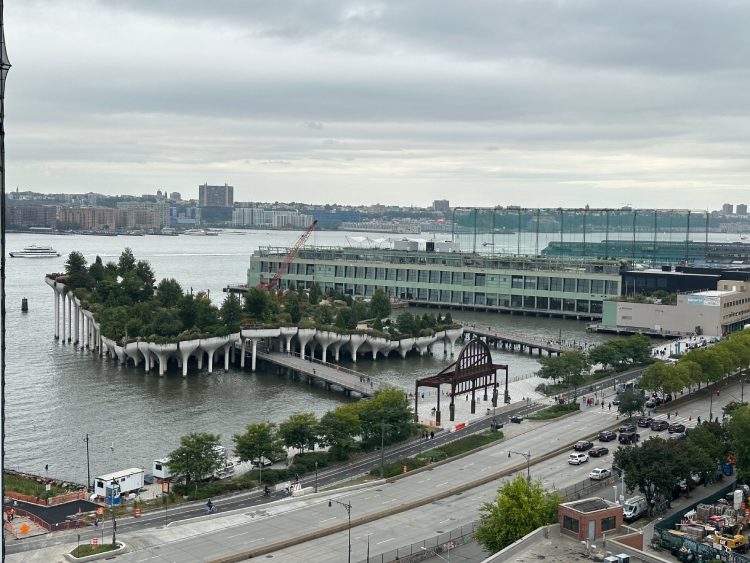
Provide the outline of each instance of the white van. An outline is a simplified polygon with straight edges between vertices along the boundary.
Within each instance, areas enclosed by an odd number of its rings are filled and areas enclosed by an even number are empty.
[[[623,514],[624,520],[631,522],[637,519],[648,511],[648,506],[644,497],[640,496],[635,496],[625,501],[623,507]]]

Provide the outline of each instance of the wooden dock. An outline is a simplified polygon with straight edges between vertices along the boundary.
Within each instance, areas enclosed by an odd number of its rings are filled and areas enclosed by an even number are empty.
[[[576,349],[553,341],[547,341],[522,337],[515,335],[509,335],[487,329],[480,329],[473,326],[463,326],[464,340],[466,340],[466,336],[479,338],[484,341],[490,346],[495,348],[509,351],[528,352],[529,355],[533,355],[535,351],[540,355],[544,355],[545,351],[549,356],[558,355]]]
[[[363,397],[371,397],[376,391],[392,387],[370,376],[336,365],[306,358],[301,358],[296,354],[288,354],[284,352],[260,352],[256,353],[258,359],[275,365],[290,372],[294,376],[300,379],[304,378],[311,384],[317,381],[323,382],[326,388],[339,387],[349,396],[353,391]]]

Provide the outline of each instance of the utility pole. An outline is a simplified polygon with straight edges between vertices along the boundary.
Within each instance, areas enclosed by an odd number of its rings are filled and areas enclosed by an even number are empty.
[[[381,452],[380,475],[381,480],[384,476],[384,435],[385,423],[383,418],[381,426]]]
[[[9,62],[5,45],[3,11],[4,5],[3,0],[0,0],[0,196],[4,210],[0,214],[0,246],[3,250],[0,254],[0,430],[2,446],[0,454],[0,492],[4,497],[5,489],[3,477],[5,466],[5,422],[6,418],[5,407],[6,339],[6,310],[5,305],[6,301],[5,278],[5,235],[6,229],[5,214],[5,146],[4,113],[5,87],[7,74],[11,66]],[[3,534],[0,546],[0,560],[5,561],[5,535]]]

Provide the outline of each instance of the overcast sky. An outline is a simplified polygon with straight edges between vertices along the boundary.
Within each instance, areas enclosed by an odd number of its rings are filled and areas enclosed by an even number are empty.
[[[159,188],[196,198],[199,183],[235,185],[235,200],[363,204],[374,203],[428,205],[435,199],[449,199],[452,205],[621,206],[715,209],[725,202],[750,203],[750,32],[750,3],[738,0],[516,1],[429,0],[351,1],[317,0],[26,0],[5,3],[5,31],[11,68],[6,91],[7,188],[51,192],[153,193]]]

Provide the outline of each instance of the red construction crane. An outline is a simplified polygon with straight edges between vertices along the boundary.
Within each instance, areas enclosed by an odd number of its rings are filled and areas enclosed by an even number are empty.
[[[317,225],[317,220],[314,220],[310,226],[305,230],[287,254],[283,262],[272,278],[268,280],[261,275],[260,278],[259,288],[270,290],[276,289],[282,277],[288,270],[289,266],[294,260],[310,235]]]

